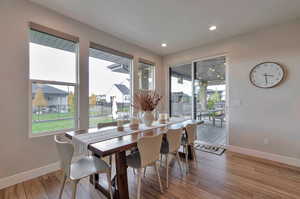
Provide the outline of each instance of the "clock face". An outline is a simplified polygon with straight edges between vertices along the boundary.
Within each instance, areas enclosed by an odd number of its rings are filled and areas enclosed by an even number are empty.
[[[269,62],[265,62],[255,66],[251,71],[250,74],[250,79],[251,83],[258,87],[263,88],[270,88],[274,87],[280,83],[283,80],[284,76],[284,68],[277,63]]]

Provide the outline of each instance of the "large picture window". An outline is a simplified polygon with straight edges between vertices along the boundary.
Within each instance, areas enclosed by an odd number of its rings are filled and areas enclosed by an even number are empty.
[[[133,57],[124,53],[116,51],[100,45],[91,43],[89,55],[89,127],[96,127],[98,123],[105,123],[114,121],[118,118],[129,119],[131,110],[131,66]]]
[[[140,58],[139,60],[138,69],[138,73],[139,89],[142,90],[154,90],[155,88],[155,65],[154,63]]]
[[[77,93],[78,86],[77,81],[78,72],[77,67],[77,58],[78,38],[35,24],[30,24],[29,63],[29,74],[31,91],[29,95],[31,100],[30,105],[30,132],[32,136],[51,134],[68,130],[75,129],[78,127],[77,105],[78,98]]]

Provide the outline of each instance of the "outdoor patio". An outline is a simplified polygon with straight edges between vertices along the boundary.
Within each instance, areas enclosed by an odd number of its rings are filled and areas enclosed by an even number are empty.
[[[224,122],[222,127],[221,128],[220,121],[216,121],[215,127],[214,125],[213,127],[213,122],[207,119],[205,119],[205,123],[199,126],[198,129],[198,140],[214,145],[218,146],[219,145],[225,145],[226,143],[226,122]]]

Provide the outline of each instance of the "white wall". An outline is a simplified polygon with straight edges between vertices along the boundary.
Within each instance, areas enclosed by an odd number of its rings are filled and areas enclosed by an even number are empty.
[[[300,115],[300,21],[298,20],[283,25],[271,27],[250,34],[244,35],[202,47],[188,50],[163,57],[163,62],[165,69],[165,78],[167,78],[168,66],[181,63],[189,63],[193,60],[217,55],[226,54],[228,66],[229,98],[229,110],[230,114],[229,133],[229,144],[232,145],[295,158],[300,159],[300,126],[299,128]],[[287,68],[288,74],[287,78],[280,86],[270,89],[263,89],[257,88],[250,84],[249,79],[249,73],[252,67],[259,63],[266,61],[272,61],[280,63]],[[264,144],[264,138],[269,138],[269,144]],[[168,94],[167,86],[164,93]],[[239,100],[241,105],[237,106]]]
[[[81,128],[88,127],[88,50],[90,41],[104,45],[114,49],[128,53],[135,56],[134,63],[136,64],[139,57],[155,62],[157,66],[157,77],[161,75],[162,58],[144,49],[121,40],[83,24],[31,3],[25,0],[0,0],[0,22],[1,26],[0,33],[0,94],[1,92],[0,104],[0,178],[12,175],[21,172],[44,166],[57,161],[57,155],[52,136],[33,138],[28,138],[28,118],[29,112],[28,105],[29,101],[28,92],[29,88],[28,79],[29,60],[28,41],[29,37],[28,28],[28,23],[30,21],[62,31],[80,37],[80,71],[81,75],[80,84],[80,90],[81,96],[80,101],[80,105],[81,118],[80,122]],[[161,91],[163,84],[157,80],[158,91]]]

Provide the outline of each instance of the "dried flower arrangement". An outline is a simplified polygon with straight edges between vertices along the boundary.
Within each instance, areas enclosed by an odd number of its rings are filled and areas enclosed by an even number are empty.
[[[131,105],[139,111],[144,111],[144,112],[148,111],[152,111],[155,109],[162,98],[156,91],[138,91],[138,92],[134,94],[134,103]]]

